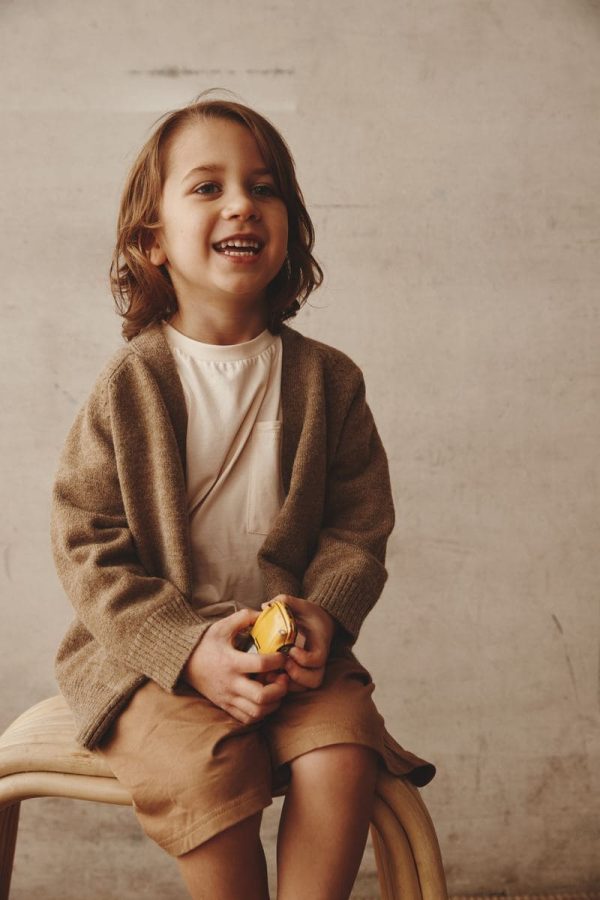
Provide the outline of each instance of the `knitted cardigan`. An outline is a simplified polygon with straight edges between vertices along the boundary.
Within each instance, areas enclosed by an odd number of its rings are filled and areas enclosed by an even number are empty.
[[[77,615],[57,651],[56,680],[76,717],[78,742],[91,749],[96,745],[137,688],[150,678],[171,693],[177,686],[183,667],[208,626],[192,603],[192,561],[186,501],[185,462],[187,416],[182,385],[160,324],[149,326],[112,357],[76,418],[62,452],[53,493],[51,537],[57,571]],[[327,609],[354,642],[364,619],[380,595],[385,581],[385,547],[394,519],[387,459],[366,401],[363,375],[345,354],[284,327],[281,395],[283,416],[282,467],[285,501],[257,555],[267,599],[281,592],[303,597]]]

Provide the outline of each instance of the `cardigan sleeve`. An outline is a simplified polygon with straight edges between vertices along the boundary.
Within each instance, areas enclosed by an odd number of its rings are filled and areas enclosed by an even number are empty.
[[[167,470],[165,448],[159,444],[148,450],[115,446],[115,424],[110,401],[110,378],[98,382],[88,401],[75,420],[62,452],[52,497],[51,538],[57,572],[79,620],[109,656],[113,656],[135,671],[155,681],[166,690],[173,689],[190,654],[208,626],[184,597],[183,588],[164,575],[165,566],[148,552],[143,531],[133,537],[127,512],[120,469],[125,465],[138,467],[139,484],[133,487],[143,494],[153,469],[158,473]],[[177,551],[177,545],[167,537],[156,542],[155,557]],[[157,498],[166,502],[168,495],[164,490]],[[152,520],[152,509],[150,505],[144,512]],[[124,452],[129,452],[129,462],[124,461]],[[147,396],[152,386],[145,386]],[[154,528],[151,520],[146,527]]]
[[[387,577],[385,566],[385,547],[394,524],[394,513],[387,458],[366,399],[364,381],[362,375],[352,397],[333,459],[328,471],[323,525],[319,535],[317,549],[303,577],[303,595],[328,611],[355,640],[364,619],[379,597]]]

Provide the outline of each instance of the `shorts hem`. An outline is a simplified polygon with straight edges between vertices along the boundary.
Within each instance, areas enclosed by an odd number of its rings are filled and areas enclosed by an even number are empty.
[[[193,826],[182,834],[168,841],[161,841],[149,834],[169,855],[176,857],[181,856],[236,824],[271,805],[273,801],[270,793],[260,792],[254,792],[241,798],[236,798],[220,807],[216,810],[199,818]]]
[[[334,731],[330,722],[321,726],[311,728],[301,734],[294,740],[283,740],[276,745],[272,743],[271,750],[275,766],[282,766],[288,764],[298,757],[314,750],[337,744],[355,744],[368,747],[378,753],[379,757],[385,762],[385,756],[384,747],[374,737],[371,731],[358,731],[355,725],[351,725],[346,728],[340,726],[337,722]]]
[[[317,749],[338,744],[355,744],[368,747],[378,753],[379,763],[393,776],[407,779],[418,787],[423,787],[432,780],[436,772],[436,767],[412,754],[408,754],[391,740],[392,747],[388,745],[386,732],[382,743],[370,730],[358,730],[355,724],[350,724],[345,728],[336,722],[336,728],[332,731],[331,724],[327,723],[310,729],[293,740],[283,740],[278,743],[273,742],[271,749],[273,761],[276,771],[276,794],[280,794],[286,789],[289,779],[285,767],[299,756]]]

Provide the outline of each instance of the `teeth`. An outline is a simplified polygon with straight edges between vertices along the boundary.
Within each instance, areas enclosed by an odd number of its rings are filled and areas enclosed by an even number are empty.
[[[228,239],[215,244],[216,249],[221,250],[240,248],[249,248],[255,250],[259,250],[260,246],[259,242],[251,239]]]

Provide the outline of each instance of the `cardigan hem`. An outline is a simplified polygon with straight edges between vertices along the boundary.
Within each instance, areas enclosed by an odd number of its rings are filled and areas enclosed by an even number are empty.
[[[81,725],[75,736],[75,741],[88,750],[94,750],[104,737],[114,722],[130,701],[134,693],[145,683],[149,680],[146,676],[137,676],[129,687],[125,689],[120,689],[119,693],[114,694],[99,712],[96,712],[92,720]],[[69,700],[65,697],[69,706]]]

